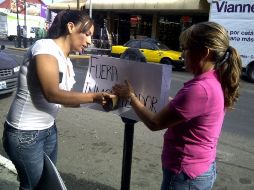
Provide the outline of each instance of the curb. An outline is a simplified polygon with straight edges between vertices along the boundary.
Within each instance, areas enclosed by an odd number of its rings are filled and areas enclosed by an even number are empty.
[[[17,175],[17,171],[16,171],[15,167],[10,160],[6,158],[1,155],[0,156],[0,165],[6,168],[13,173]]]
[[[9,49],[21,51],[27,51],[29,49],[25,48],[21,48],[11,47],[6,47]]]
[[[75,58],[73,59],[77,58],[75,59],[80,58],[88,59],[92,56],[90,55],[81,55],[71,54],[70,53],[69,58]]]

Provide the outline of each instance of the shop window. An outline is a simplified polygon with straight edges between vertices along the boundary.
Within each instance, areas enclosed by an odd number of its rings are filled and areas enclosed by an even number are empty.
[[[181,31],[180,17],[178,16],[168,16],[166,17],[160,17],[159,22],[159,41],[160,41],[168,46],[170,49],[175,50],[179,50],[179,38]]]
[[[131,15],[130,20],[130,24],[131,27],[130,32],[130,39],[143,39],[149,37],[151,37],[152,25],[152,17],[147,15]]]

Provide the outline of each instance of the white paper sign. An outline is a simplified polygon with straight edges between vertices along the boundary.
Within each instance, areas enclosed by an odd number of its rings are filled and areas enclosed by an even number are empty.
[[[145,105],[149,109],[154,112],[157,112],[164,106],[168,103],[168,99],[171,79],[171,75],[172,67],[168,65],[145,63],[114,58],[98,56],[92,56],[89,65],[86,78],[84,85],[83,92],[111,92],[112,86],[116,85],[114,84],[124,83],[124,80],[128,80],[131,83],[135,90],[136,95]],[[138,121],[139,119],[131,108],[129,102],[125,100],[119,100],[118,103],[118,109],[111,111],[114,113],[124,117]],[[90,108],[99,110],[103,110],[101,106],[97,104],[84,104],[84,106]]]

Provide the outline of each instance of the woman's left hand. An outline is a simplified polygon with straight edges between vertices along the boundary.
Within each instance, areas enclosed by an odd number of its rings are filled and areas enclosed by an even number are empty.
[[[109,100],[110,102],[111,98],[115,96],[115,95],[107,93],[108,92],[102,92],[100,93],[95,93],[95,98],[94,96],[93,102],[96,103],[101,104],[103,106],[107,104]]]

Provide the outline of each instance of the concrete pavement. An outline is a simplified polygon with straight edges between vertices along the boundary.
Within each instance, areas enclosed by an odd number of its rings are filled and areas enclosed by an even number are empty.
[[[17,176],[11,172],[6,168],[0,165],[0,189],[3,190],[18,190],[19,186],[19,184],[17,180],[16,181]]]
[[[0,155],[0,189],[3,190],[18,190],[19,186],[19,182],[17,180],[17,174],[15,168],[11,162],[7,159],[4,157]]]
[[[122,139],[122,124],[119,118],[113,116],[106,113],[98,113],[94,111],[84,109],[62,109],[59,114],[58,119],[58,123],[60,127],[59,136],[60,147],[58,167],[65,181],[67,188],[71,190],[112,190],[119,189],[121,171]],[[254,150],[254,142],[252,138],[248,138],[237,133],[233,134],[224,131],[221,136],[219,143],[217,155],[217,162],[218,176],[213,190],[254,190],[254,182],[253,178],[254,172],[254,162],[253,158]],[[131,190],[154,190],[159,189],[161,178],[160,157],[161,149],[162,133],[152,133],[145,128],[142,123],[137,123],[135,129],[135,136],[133,157],[131,185]],[[16,175],[8,169],[6,164],[0,164],[0,190],[18,190],[18,183],[16,179]],[[5,115],[10,103],[6,101],[0,102],[0,121],[3,122]],[[228,115],[229,118],[235,115]]]

